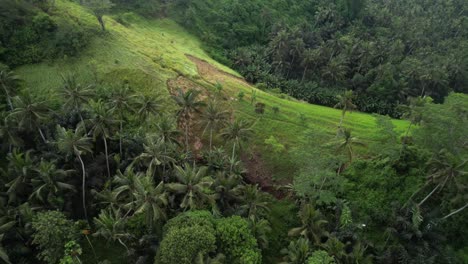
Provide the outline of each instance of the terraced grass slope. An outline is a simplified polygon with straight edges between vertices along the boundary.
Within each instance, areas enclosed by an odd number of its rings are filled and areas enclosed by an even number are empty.
[[[296,169],[292,154],[296,150],[305,147],[305,135],[316,135],[318,144],[324,144],[335,136],[341,114],[340,110],[301,102],[279,95],[259,90],[244,81],[239,74],[227,67],[216,62],[203,50],[201,42],[171,20],[148,20],[129,13],[105,17],[108,33],[97,33],[88,48],[77,58],[64,58],[56,61],[20,67],[17,71],[31,88],[31,92],[40,94],[51,93],[61,85],[61,74],[65,71],[75,72],[83,82],[93,82],[93,71],[97,71],[99,77],[106,83],[119,83],[126,80],[141,93],[156,93],[166,98],[167,108],[171,110],[174,106],[169,97],[171,91],[178,87],[199,89],[203,91],[204,96],[216,98],[235,113],[236,117],[242,117],[256,120],[255,127],[256,133],[251,150],[244,158],[249,167],[251,176],[256,180],[269,182],[273,178],[283,183],[291,180]],[[55,19],[72,19],[88,30],[97,32],[99,26],[94,16],[86,9],[74,3],[63,0],[56,0]],[[377,129],[374,115],[355,113],[347,114],[344,125],[352,130],[353,135],[369,142],[377,138]],[[284,151],[273,153],[265,143],[265,139],[275,136],[277,141],[285,147]],[[255,114],[254,103],[259,101],[267,106],[264,114]],[[407,126],[406,121],[394,120],[397,131],[402,132]],[[219,93],[215,87],[218,82],[223,88]],[[237,99],[240,92],[245,94],[243,100]],[[194,138],[203,138],[200,133],[194,133]],[[359,149],[362,155],[366,155],[366,149]],[[256,101],[252,103],[252,95],[256,93]],[[279,112],[274,112],[272,107],[277,107]]]

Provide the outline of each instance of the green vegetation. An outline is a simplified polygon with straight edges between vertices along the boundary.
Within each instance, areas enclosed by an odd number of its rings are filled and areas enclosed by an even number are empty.
[[[0,9],[0,258],[1,263],[233,263],[341,263],[465,263],[467,259],[467,166],[468,97],[465,92],[464,51],[466,44],[466,5],[461,1],[437,2],[419,1],[277,1],[81,0],[5,0]],[[400,119],[358,111],[389,114]],[[200,36],[200,41],[182,28]],[[235,67],[241,75],[220,62]],[[299,99],[324,105],[312,105]]]

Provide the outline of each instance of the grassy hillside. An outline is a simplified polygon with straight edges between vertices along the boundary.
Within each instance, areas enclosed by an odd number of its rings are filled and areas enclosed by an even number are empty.
[[[317,135],[317,144],[324,144],[335,136],[338,122],[341,116],[341,110],[301,102],[279,95],[259,90],[242,80],[238,73],[214,61],[204,51],[200,42],[171,20],[148,20],[129,13],[105,17],[108,33],[94,36],[90,45],[79,58],[66,58],[56,61],[20,67],[17,71],[33,91],[39,93],[53,92],[61,83],[59,72],[68,71],[76,73],[83,82],[93,82],[93,71],[107,83],[119,83],[124,80],[129,80],[132,86],[144,93],[156,93],[168,99],[171,89],[181,86],[203,89],[206,96],[213,96],[222,101],[239,116],[256,120],[255,128],[256,134],[251,154],[246,160],[258,157],[255,161],[258,166],[265,171],[264,175],[271,175],[282,182],[292,179],[295,170],[292,152],[303,147],[306,135]],[[374,116],[357,112],[346,115],[344,125],[352,130],[353,135],[367,142],[377,139],[377,128]],[[84,27],[92,29],[100,27],[93,15],[79,5],[67,1],[57,0],[55,19],[75,19]],[[277,153],[271,152],[263,141],[273,135],[285,147],[284,151]],[[252,93],[256,93],[256,102],[263,102],[266,106],[265,115],[256,114],[251,100]],[[393,120],[396,130],[401,132],[408,126],[405,121]],[[218,82],[223,86],[221,93],[217,95],[215,86]],[[239,91],[246,95],[243,100],[238,100]],[[166,100],[169,109],[173,107],[172,100]],[[360,149],[361,156],[366,154],[367,149]],[[279,113],[272,112],[272,107],[278,107]]]

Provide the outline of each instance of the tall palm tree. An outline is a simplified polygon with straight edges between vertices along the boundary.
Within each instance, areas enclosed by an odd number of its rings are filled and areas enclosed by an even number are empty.
[[[427,179],[428,183],[435,183],[436,185],[432,191],[422,200],[418,203],[418,207],[422,205],[437,191],[439,192],[443,189],[448,185],[454,184],[455,190],[463,189],[464,186],[462,184],[459,180],[468,174],[467,168],[468,160],[463,160],[460,156],[454,155],[444,149],[429,161],[428,165],[430,169],[430,174]]]
[[[131,234],[126,231],[126,220],[122,215],[119,209],[109,208],[101,211],[98,217],[94,218],[94,222],[96,225],[96,232],[92,235],[97,236],[101,236],[108,241],[119,242],[123,246],[129,251],[125,241],[131,238]]]
[[[30,181],[34,172],[34,161],[31,155],[31,151],[21,152],[15,148],[12,152],[7,155],[8,167],[6,171],[2,169],[2,174],[6,176],[4,179],[8,182],[4,185],[7,187],[6,194],[8,197],[8,202],[11,203],[15,202],[19,202],[18,197],[28,192],[29,188]]]
[[[323,227],[328,223],[323,217],[319,210],[309,203],[304,203],[299,213],[299,217],[302,225],[299,227],[291,229],[288,233],[289,236],[301,236],[308,239],[314,243],[314,245],[320,245],[322,238],[328,236],[328,232]]]
[[[179,88],[176,95],[171,96],[175,101],[179,107],[179,111],[177,113],[179,118],[183,120],[185,128],[185,143],[186,151],[189,152],[189,145],[188,140],[191,115],[196,112],[200,112],[200,109],[206,104],[201,100],[199,100],[199,96],[200,92],[192,89],[190,89],[185,92]]]
[[[86,200],[86,175],[85,166],[82,157],[83,154],[92,153],[92,149],[91,138],[88,137],[82,132],[81,127],[76,128],[75,131],[65,129],[65,128],[58,126],[57,129],[57,146],[59,151],[64,154],[68,156],[73,155],[80,161],[82,172],[82,200],[84,213],[86,219],[88,219],[87,215]]]
[[[128,84],[124,84],[124,85],[116,87],[112,92],[110,96],[109,101],[110,111],[118,116],[119,120],[119,152],[121,157],[123,152],[122,149],[122,143],[123,125],[125,113],[129,112],[134,110],[134,107],[136,103],[136,97],[133,92],[130,88]]]
[[[135,172],[132,166],[128,166],[123,173],[121,171],[117,171],[117,173],[114,177],[113,182],[116,186],[113,192],[118,200],[126,200],[130,199],[131,200],[136,189],[137,182],[137,178],[143,177],[143,173],[135,173]]]
[[[214,189],[216,193],[217,199],[223,209],[228,209],[231,207],[231,203],[240,200],[239,193],[242,186],[240,177],[236,177],[238,175],[228,174],[222,171],[218,171],[216,175],[214,185]]]
[[[212,149],[212,145],[213,131],[218,131],[226,122],[229,116],[229,112],[225,110],[224,111],[220,109],[219,105],[218,105],[213,101],[211,101],[206,108],[202,115],[201,123],[204,127],[203,135],[208,129],[210,134],[209,149],[211,150]]]
[[[10,69],[0,69],[0,86],[1,86],[6,98],[8,104],[10,108],[10,110],[13,110],[12,98],[16,93],[16,89],[18,88],[20,80],[19,76],[17,76],[14,72],[9,70]]]
[[[423,115],[424,106],[432,101],[433,100],[429,97],[412,97],[408,98],[408,105],[400,105],[399,107],[400,109],[403,113],[402,117],[410,121],[410,123],[406,131],[405,136],[405,140],[403,140],[402,147],[400,153],[402,152],[406,144],[405,144],[412,126],[418,124],[422,121]]]
[[[19,128],[17,124],[12,120],[7,118],[8,116],[6,112],[2,112],[1,114],[0,112],[0,138],[2,138],[4,143],[5,143],[5,146],[8,145],[8,152],[11,152],[13,147],[18,147],[22,146],[24,142],[18,134],[19,132]]]
[[[31,183],[33,187],[33,191],[29,198],[30,199],[36,199],[43,204],[53,203],[54,198],[58,197],[65,191],[75,191],[74,186],[65,182],[67,178],[74,170],[66,170],[58,169],[55,163],[42,160],[41,161],[35,170],[38,177],[31,178]]]
[[[146,175],[142,177],[137,177],[135,183],[135,189],[133,193],[133,201],[129,203],[124,207],[129,208],[133,208],[135,214],[144,214],[148,228],[152,229],[157,222],[166,220],[167,217],[166,212],[166,208],[168,204],[167,194],[165,190],[164,182],[160,182],[156,187],[153,177],[150,175]]]
[[[180,146],[178,139],[181,134],[181,133],[177,128],[177,126],[173,119],[167,116],[164,116],[160,118],[156,124],[156,133],[164,142],[169,143]]]
[[[301,83],[304,82],[307,72],[308,71],[310,66],[313,64],[316,59],[316,52],[312,49],[307,49],[303,52],[302,57],[301,66],[304,67],[303,73],[302,76]]]
[[[286,248],[280,251],[286,256],[283,257],[284,261],[279,264],[302,264],[307,263],[307,259],[309,258],[310,254],[310,249],[309,240],[306,238],[302,238],[302,237],[294,241],[291,241],[287,248]]]
[[[231,141],[233,145],[232,154],[232,159],[234,161],[236,148],[237,146],[241,147],[242,142],[248,141],[252,137],[254,132],[252,128],[253,126],[251,123],[243,119],[238,119],[233,122],[229,123],[222,132],[221,136],[228,141]],[[231,172],[232,170],[232,164],[231,166]]]
[[[184,167],[176,166],[175,169],[176,183],[169,183],[165,186],[172,192],[183,195],[180,205],[181,208],[185,210],[189,209],[192,210],[203,208],[203,207],[207,202],[209,203],[213,202],[213,197],[208,193],[213,183],[212,177],[207,176],[207,167],[200,167],[192,166],[186,163]]]
[[[353,102],[355,96],[352,90],[348,90],[342,95],[338,95],[337,97],[339,101],[334,107],[337,108],[341,108],[342,112],[340,122],[338,127],[340,131],[342,129],[342,125],[345,115],[348,111],[352,111],[356,109],[357,107]]]
[[[268,236],[268,235],[272,230],[269,221],[265,219],[260,219],[250,218],[249,221],[249,226],[252,233],[256,239],[258,244],[261,249],[267,249],[269,245]]]
[[[251,219],[256,219],[263,214],[269,212],[268,202],[267,202],[265,194],[259,190],[258,185],[243,185],[240,189],[242,200],[242,204],[239,208],[242,213]]]
[[[83,106],[87,104],[89,100],[93,98],[94,94],[93,85],[83,86],[79,84],[74,74],[62,75],[63,83],[59,92],[64,101],[64,105],[63,106],[65,110],[73,110],[77,112],[80,118],[81,122],[85,123],[82,114],[82,110]]]
[[[157,171],[158,166],[162,165],[163,169],[163,176],[165,176],[166,167],[172,163],[175,163],[175,159],[173,157],[171,149],[171,143],[164,142],[161,138],[155,139],[151,137],[147,137],[146,142],[144,145],[144,150],[135,160],[142,162],[147,166],[149,171],[154,178]]]
[[[109,180],[111,178],[108,149],[107,139],[111,136],[112,130],[116,122],[119,122],[114,119],[111,112],[100,99],[97,101],[90,101],[91,113],[91,117],[86,121],[90,124],[90,129],[89,133],[92,134],[95,141],[99,136],[103,139],[105,151],[107,172]]]
[[[47,143],[46,139],[41,128],[42,122],[47,119],[50,112],[51,111],[48,105],[45,101],[36,101],[37,99],[33,98],[28,94],[21,96],[17,96],[13,98],[15,108],[12,111],[9,116],[9,118],[15,118],[18,122],[19,126],[29,131],[37,129],[43,141]]]
[[[337,141],[330,143],[333,145],[337,146],[336,150],[339,152],[346,152],[348,156],[349,162],[350,163],[352,163],[354,156],[354,146],[363,146],[363,147],[367,146],[366,143],[365,143],[358,138],[357,137],[353,137],[351,133],[351,130],[347,129],[344,129],[342,136],[342,138],[337,140]]]
[[[161,109],[161,100],[156,96],[147,95],[143,95],[138,97],[137,96],[136,106],[137,114],[142,121],[146,121],[149,116],[154,115],[158,115]]]

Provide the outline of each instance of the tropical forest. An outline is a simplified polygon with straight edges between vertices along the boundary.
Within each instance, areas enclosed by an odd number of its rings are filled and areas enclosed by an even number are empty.
[[[461,264],[468,263],[468,0],[0,0],[0,264]]]

